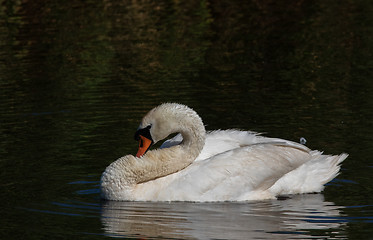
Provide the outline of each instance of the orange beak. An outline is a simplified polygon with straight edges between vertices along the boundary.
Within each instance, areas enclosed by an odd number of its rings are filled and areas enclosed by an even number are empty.
[[[145,154],[152,144],[152,140],[149,139],[145,137],[140,135],[139,138],[139,147],[138,151],[136,155],[136,157],[140,157],[144,155]]]

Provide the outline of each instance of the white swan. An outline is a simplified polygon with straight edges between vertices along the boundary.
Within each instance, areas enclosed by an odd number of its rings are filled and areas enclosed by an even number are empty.
[[[318,151],[312,151],[303,145],[286,140],[264,137],[252,132],[231,130],[206,132],[202,121],[195,111],[184,105],[173,103],[165,103],[151,110],[143,119],[134,137],[140,142],[138,156],[127,155],[120,158],[108,166],[102,175],[100,186],[102,198],[109,200],[151,201],[239,201],[275,198],[279,195],[318,192],[323,191],[323,185],[333,179],[339,173],[340,163],[349,155],[344,153],[338,156],[324,155]],[[171,133],[177,133],[181,134],[163,144],[162,148],[146,152],[152,144],[164,139]]]

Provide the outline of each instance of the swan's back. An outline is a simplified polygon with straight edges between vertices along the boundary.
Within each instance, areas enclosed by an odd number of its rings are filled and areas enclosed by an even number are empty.
[[[305,146],[291,141],[275,138],[264,137],[259,134],[255,132],[248,131],[230,130],[214,130],[216,131],[211,131],[206,134],[205,144],[201,152],[195,161],[204,160],[221,153],[238,148],[249,146],[256,144],[284,144],[307,151],[312,151]],[[166,141],[162,144],[160,148],[166,148],[171,147],[177,145],[181,143],[183,139],[180,133],[174,137]]]
[[[202,161],[196,161],[186,169],[168,176],[165,178],[160,178],[148,183],[140,184],[138,187],[139,193],[145,198],[142,200],[167,201],[179,200],[188,201],[236,201],[275,198],[278,194],[303,193],[302,189],[307,189],[307,192],[317,192],[321,191],[325,183],[336,176],[336,174],[339,170],[339,163],[345,159],[348,155],[335,156],[334,157],[322,155],[319,151],[309,151],[298,148],[296,143],[290,144],[283,142],[265,143],[257,143],[247,146],[229,150]],[[318,177],[322,172],[324,177],[321,179]]]

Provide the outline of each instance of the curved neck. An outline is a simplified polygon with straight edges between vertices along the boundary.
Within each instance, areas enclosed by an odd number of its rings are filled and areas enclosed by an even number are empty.
[[[118,192],[125,188],[132,187],[137,184],[146,182],[175,173],[187,167],[195,160],[202,150],[204,146],[206,132],[202,121],[197,114],[191,117],[189,116],[177,125],[170,133],[179,132],[183,135],[183,140],[181,144],[170,148],[158,149],[150,151],[140,158],[137,158],[131,155],[124,156],[108,166],[102,176],[101,181],[101,190],[103,195],[110,194],[108,189],[117,189]],[[110,195],[106,197],[110,199]]]
[[[202,122],[202,120],[198,119],[201,121],[196,121],[195,124],[191,125],[184,125],[179,128],[176,132],[178,132],[182,134],[183,140],[180,145],[184,151],[183,155],[188,155],[192,158],[192,161],[194,161],[203,149],[205,142],[206,135],[206,131]],[[182,158],[183,158],[183,156],[179,156]]]
[[[179,132],[183,135],[183,140],[180,145],[175,146],[168,148],[158,149],[150,151],[143,157],[134,161],[130,171],[136,171],[134,182],[137,184],[153,180],[157,178],[163,177],[179,171],[190,165],[198,156],[204,147],[206,131],[201,119],[196,115],[199,118],[193,118],[192,121],[182,121],[185,123],[179,123],[178,127],[173,130],[172,133]]]

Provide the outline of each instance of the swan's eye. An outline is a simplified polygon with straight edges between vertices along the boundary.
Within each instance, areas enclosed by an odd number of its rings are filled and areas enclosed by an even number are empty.
[[[140,137],[139,143],[139,147],[142,148],[143,146],[143,141]]]
[[[135,140],[138,141],[140,140],[140,136],[143,136],[151,140],[152,140],[151,134],[150,133],[150,129],[152,125],[148,125],[147,127],[140,129],[137,130],[134,137]]]

